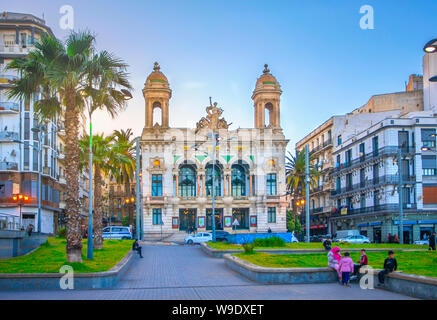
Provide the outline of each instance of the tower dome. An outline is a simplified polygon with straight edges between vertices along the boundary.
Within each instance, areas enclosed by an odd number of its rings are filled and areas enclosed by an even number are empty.
[[[275,77],[271,74],[267,64],[265,64],[264,67],[263,73],[258,79],[256,83],[256,86],[255,91],[259,90],[260,89],[267,89],[280,90],[280,86],[278,82]]]
[[[158,62],[155,62],[154,65],[153,71],[147,78],[145,83],[145,87],[169,87],[169,85],[167,77],[160,71],[160,67]]]
[[[164,128],[168,128],[169,124],[169,102],[172,93],[167,78],[160,70],[159,63],[155,61],[153,71],[147,78],[143,90],[143,95],[145,99],[146,109],[146,117],[145,128],[151,128],[157,125]],[[156,109],[160,109],[161,113],[160,119],[154,119]]]
[[[255,89],[252,96],[252,100],[254,101],[255,115],[255,128],[280,128],[280,97],[282,93],[280,86],[276,78],[271,74],[267,64],[265,63],[263,73],[257,80]],[[266,124],[267,117],[265,113],[266,109],[268,112],[268,120]]]

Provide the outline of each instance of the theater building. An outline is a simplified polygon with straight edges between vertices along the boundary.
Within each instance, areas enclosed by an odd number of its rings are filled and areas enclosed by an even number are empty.
[[[210,102],[206,109],[206,115],[198,115],[199,120],[195,128],[171,128],[170,116],[172,112],[170,102],[172,93],[167,79],[160,69],[159,65],[155,62],[154,70],[147,78],[143,92],[145,100],[145,125],[141,137],[144,234],[146,239],[162,237],[171,240],[180,240],[186,235],[186,231],[193,228],[199,232],[212,230],[212,187],[215,191],[215,211],[214,216],[216,229],[233,232],[286,232],[286,212],[287,202],[285,178],[285,154],[288,141],[284,137],[280,123],[280,97],[282,92],[279,84],[266,65],[262,75],[258,78],[252,97],[254,104],[254,127],[231,130],[224,116],[226,112],[215,103]],[[219,143],[213,151],[213,138]],[[158,108],[162,112],[155,112]]]

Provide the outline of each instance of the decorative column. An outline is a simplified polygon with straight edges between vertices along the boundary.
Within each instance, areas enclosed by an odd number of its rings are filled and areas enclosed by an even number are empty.
[[[179,195],[179,179],[178,175],[175,176],[176,186],[176,197],[180,196]]]
[[[223,187],[224,185],[223,194],[225,197],[227,194],[226,181],[226,177],[227,176],[223,175]]]
[[[200,195],[200,176],[198,173],[197,178],[197,197],[201,196]]]
[[[228,175],[228,185],[229,187],[228,192],[228,196],[231,196],[232,185],[231,180],[231,175]]]
[[[205,174],[203,174],[202,177],[202,196],[205,197]]]
[[[249,185],[250,183],[249,188],[249,196],[252,196],[253,194],[253,190],[252,185],[253,177],[251,173],[249,176]]]

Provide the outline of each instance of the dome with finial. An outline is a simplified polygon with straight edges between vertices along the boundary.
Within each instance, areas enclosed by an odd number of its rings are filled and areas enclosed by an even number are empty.
[[[263,73],[258,79],[256,83],[256,87],[255,90],[260,89],[276,89],[276,90],[280,89],[280,86],[278,82],[275,77],[271,74],[267,64],[265,64],[264,67]]]
[[[168,81],[165,75],[160,71],[160,67],[158,62],[155,62],[154,65],[153,72],[147,77],[146,81],[145,86],[160,86],[165,85],[163,86],[168,86]]]

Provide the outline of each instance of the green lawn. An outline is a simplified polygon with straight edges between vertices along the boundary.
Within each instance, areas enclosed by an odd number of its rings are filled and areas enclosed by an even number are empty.
[[[298,254],[273,254],[256,252],[251,254],[241,253],[235,254],[237,257],[257,265],[265,267],[283,268],[314,267],[327,267],[327,254],[322,253]],[[437,252],[433,251],[411,251],[409,252],[395,251],[395,257],[398,263],[398,270],[407,273],[433,277],[437,277]],[[387,252],[368,252],[369,265],[378,269],[382,269],[384,260],[387,256]],[[360,252],[351,252],[351,258],[355,261],[359,260]]]
[[[0,260],[0,273],[58,273],[61,266],[65,265],[69,265],[73,267],[74,271],[79,273],[107,271],[117,264],[132,248],[132,241],[126,240],[105,240],[103,250],[94,250],[94,259],[91,260],[86,258],[87,250],[87,241],[83,239],[82,258],[84,263],[67,263],[65,250],[66,240],[62,238],[48,238],[48,242],[35,251],[30,254],[9,259]]]
[[[362,244],[340,243],[333,243],[332,247],[337,246],[341,248],[354,248],[359,249],[363,248],[367,249],[374,248],[402,249],[428,249],[428,246],[409,244],[403,244],[405,245],[397,244],[391,244],[387,243],[377,244],[372,243],[370,244]],[[286,243],[284,247],[255,247],[255,249],[320,249],[324,249],[322,243],[313,242],[315,243]],[[232,249],[242,249],[242,245],[223,243],[225,242],[208,242],[208,245],[213,248],[221,250]]]

